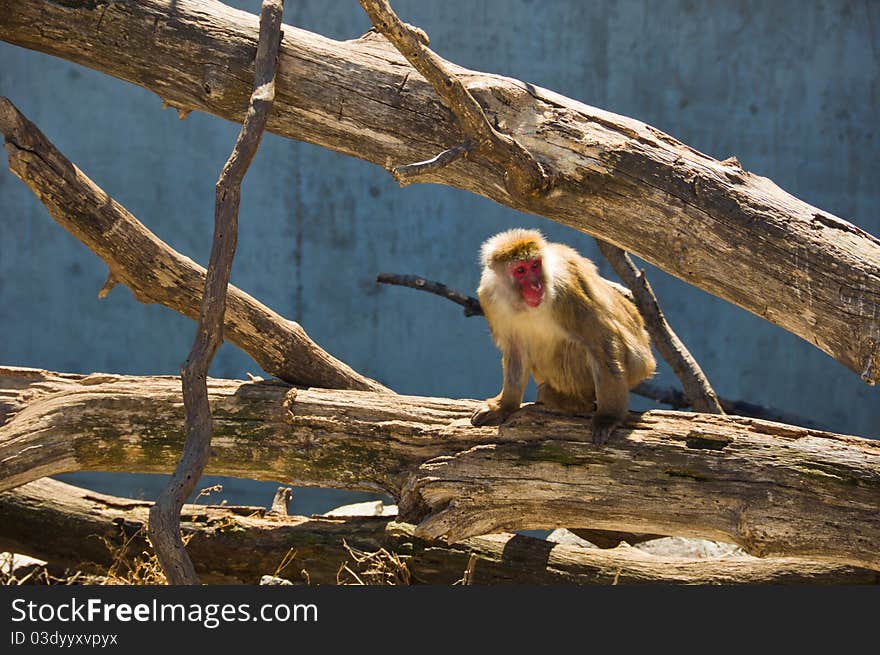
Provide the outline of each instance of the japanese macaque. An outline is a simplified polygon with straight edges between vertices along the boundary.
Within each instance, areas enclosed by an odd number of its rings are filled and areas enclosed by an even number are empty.
[[[478,295],[495,342],[502,353],[503,389],[475,412],[470,420],[474,426],[498,425],[520,407],[529,375],[533,376],[538,386],[536,402],[551,409],[569,413],[592,413],[593,443],[602,444],[627,415],[629,389],[654,373],[655,365],[643,319],[633,304],[599,275],[594,264],[566,245],[548,242],[535,230],[511,229],[489,238],[481,248],[482,274]]]

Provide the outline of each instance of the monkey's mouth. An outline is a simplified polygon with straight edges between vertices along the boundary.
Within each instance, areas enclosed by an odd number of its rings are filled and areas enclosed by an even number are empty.
[[[536,282],[527,285],[523,285],[521,290],[524,302],[530,307],[534,308],[539,306],[543,300],[544,290],[542,282]]]

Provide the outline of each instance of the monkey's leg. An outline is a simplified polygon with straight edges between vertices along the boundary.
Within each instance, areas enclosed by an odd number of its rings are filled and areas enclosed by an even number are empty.
[[[628,408],[629,392],[625,374],[613,361],[597,361],[594,367],[594,377],[597,394],[597,405],[596,412],[593,417],[593,442],[600,445],[605,443],[613,431],[626,417]]]
[[[632,346],[627,349],[626,360],[627,382],[630,389],[653,374],[656,368],[656,362],[650,349],[650,345],[646,344],[642,347],[641,345]]]
[[[510,343],[503,351],[502,363],[503,369],[503,387],[501,392],[493,398],[487,399],[483,406],[477,409],[470,418],[473,426],[499,425],[511,414],[519,409],[528,379],[528,371],[524,363],[521,349],[516,344]]]

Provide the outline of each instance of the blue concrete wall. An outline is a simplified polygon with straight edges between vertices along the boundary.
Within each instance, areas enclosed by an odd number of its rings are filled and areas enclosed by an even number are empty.
[[[877,130],[880,105],[880,2],[632,0],[598,2],[467,0],[441,2],[395,1],[401,17],[426,29],[437,52],[465,66],[520,78],[596,106],[643,120],[716,157],[737,156],[746,169],[771,178],[787,191],[880,235],[880,153]],[[299,320],[320,344],[359,370],[407,394],[480,397],[496,393],[500,378],[499,360],[481,318],[464,319],[457,307],[432,296],[400,288],[377,288],[372,281],[378,271],[417,273],[472,292],[478,281],[477,248],[484,238],[510,225],[536,226],[596,257],[591,238],[545,220],[522,215],[477,196],[440,186],[399,187],[378,167],[316,147],[267,135],[246,180],[241,211],[241,235],[232,281],[284,315]],[[238,131],[237,125],[196,113],[182,122],[148,91],[52,57],[0,43],[0,93],[9,97],[83,170],[173,247],[201,262],[208,260],[213,216],[213,185]],[[191,344],[195,325],[163,307],[139,305],[125,288],[117,288],[103,302],[95,297],[106,276],[105,265],[49,218],[44,208],[5,168],[0,173],[0,362],[77,372],[176,373]],[[652,269],[651,279],[670,320],[722,395],[754,401],[801,415],[837,431],[874,436],[880,434],[880,393],[809,344],[724,302]],[[355,1],[308,1],[287,2],[285,21],[338,39],[357,37],[369,23]],[[235,377],[262,372],[248,356],[225,344],[215,360],[212,375]],[[258,0],[230,3],[257,12]],[[672,383],[668,370],[662,369],[658,381]]]

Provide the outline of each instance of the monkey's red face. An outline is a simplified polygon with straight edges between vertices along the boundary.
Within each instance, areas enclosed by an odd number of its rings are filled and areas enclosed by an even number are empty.
[[[538,307],[543,300],[544,294],[544,283],[542,269],[542,262],[540,258],[525,260],[515,262],[509,266],[508,271],[514,281],[519,287],[521,295],[525,303],[531,307]]]

